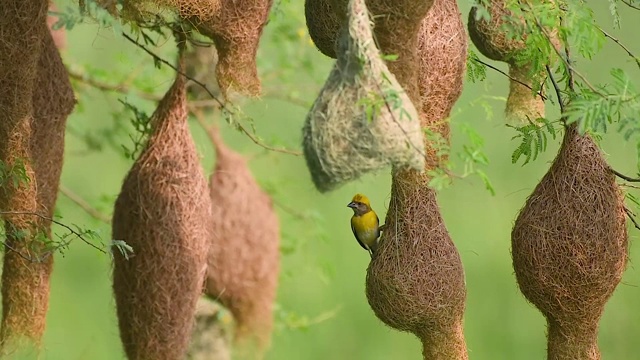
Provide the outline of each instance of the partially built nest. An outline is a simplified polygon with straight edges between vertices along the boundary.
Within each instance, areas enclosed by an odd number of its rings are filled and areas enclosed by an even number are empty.
[[[258,96],[261,91],[261,85],[257,70],[256,56],[263,28],[266,24],[273,0],[220,0],[221,6],[214,16],[207,18],[196,17],[185,14],[180,15],[190,20],[200,33],[212,39],[218,51],[219,60],[216,66],[216,74],[222,92],[226,95],[233,91],[252,96]]]
[[[349,4],[349,21],[343,28],[338,51],[339,57],[324,86],[307,116],[303,130],[303,146],[305,158],[316,188],[322,192],[330,191],[345,183],[356,179],[366,173],[378,170],[389,165],[401,168],[423,169],[424,163],[424,145],[417,112],[412,102],[394,76],[387,68],[372,40],[371,22],[364,0],[352,0]]]
[[[421,115],[425,127],[434,133],[441,135],[448,145],[450,134],[450,127],[447,119],[455,103],[461,95],[466,68],[467,50],[467,37],[457,4],[456,0],[436,0],[423,21],[419,35],[419,43],[420,67],[418,84],[421,98]],[[440,149],[428,142],[426,146],[427,154],[427,168],[436,168],[446,157],[440,158]]]
[[[366,286],[367,299],[376,316],[388,325],[398,330],[412,332],[422,340],[424,359],[440,360],[466,359],[467,355],[462,326],[466,295],[464,273],[460,257],[441,217],[435,191],[428,187],[429,177],[413,172],[400,172],[394,175],[389,208],[385,222],[386,226],[377,249],[367,271]]]
[[[42,48],[48,35],[47,24],[47,1],[18,1],[8,0],[0,8],[0,24],[3,40],[0,44],[0,161],[4,166],[6,183],[0,183],[0,211],[4,212],[0,217],[4,221],[5,245],[2,279],[2,327],[0,331],[1,355],[5,355],[24,345],[38,345],[44,331],[49,292],[50,260],[41,261],[45,246],[39,235],[41,223],[33,214],[37,212],[39,197],[31,149],[33,140],[34,106],[39,105],[33,101],[38,97],[36,86],[39,82],[38,75],[42,75],[40,65],[42,53],[50,48]]]
[[[513,264],[520,289],[527,299],[537,307],[548,320],[548,359],[600,359],[597,344],[597,334],[598,324],[606,303],[621,279],[627,262],[628,244],[622,194],[601,152],[590,136],[579,134],[574,123],[567,129],[561,149],[548,172],[542,179],[526,202],[515,223],[512,233],[512,248]]]
[[[336,51],[337,41],[341,27],[340,23],[340,19],[332,5],[332,0],[305,0],[305,17],[306,23],[310,37],[320,52],[329,57],[336,59],[337,57]]]
[[[541,90],[539,85],[542,74],[532,74],[532,65],[517,58],[526,48],[525,40],[521,38],[515,39],[509,38],[505,26],[508,21],[518,21],[518,19],[512,19],[513,13],[507,8],[505,0],[489,0],[487,9],[491,17],[489,21],[477,18],[477,7],[473,7],[469,13],[468,22],[469,35],[477,49],[489,59],[509,63],[510,88],[506,106],[505,113],[509,122],[525,122],[532,121],[545,116],[545,103],[541,95],[536,90]],[[558,40],[554,29],[548,29],[555,47],[558,46]],[[520,19],[523,23],[525,19]]]
[[[183,359],[188,349],[196,303],[202,291],[206,267],[206,260],[211,234],[211,205],[205,176],[201,168],[198,155],[188,127],[184,77],[179,74],[150,119],[152,130],[145,147],[125,179],[115,205],[113,220],[113,238],[127,243],[135,251],[132,258],[114,250],[113,284],[121,339],[128,358],[132,360],[153,359]]]
[[[225,145],[217,128],[212,133],[217,155],[217,163],[210,180],[210,194],[213,207],[213,221],[208,273],[206,283],[206,294],[228,308],[236,321],[235,338],[237,344],[243,343],[243,347],[257,345],[256,353],[264,350],[269,346],[273,319],[273,306],[276,296],[279,272],[280,256],[279,252],[280,234],[279,222],[270,198],[259,186],[253,177],[245,159]]]

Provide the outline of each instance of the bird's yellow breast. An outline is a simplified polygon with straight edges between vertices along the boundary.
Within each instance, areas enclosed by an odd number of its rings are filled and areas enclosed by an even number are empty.
[[[378,225],[379,227],[379,221],[377,216],[375,212],[370,211],[360,216],[356,216],[354,215],[351,219],[351,224],[358,239],[365,244],[369,246],[373,245],[379,236]]]

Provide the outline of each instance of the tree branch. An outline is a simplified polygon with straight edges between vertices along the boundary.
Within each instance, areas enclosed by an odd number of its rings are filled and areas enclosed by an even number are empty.
[[[636,65],[640,68],[640,59],[635,56],[629,49],[616,38],[611,35],[599,26],[596,26],[605,36],[606,37],[610,39],[614,42],[625,51],[626,51],[629,56],[635,61]]]
[[[265,144],[256,137],[251,133],[243,126],[239,123],[235,121],[234,126],[243,133],[255,144],[267,150],[277,152],[298,156],[302,156],[302,153],[297,151],[285,149],[286,148],[276,148]],[[215,142],[214,137],[212,134],[212,129],[207,125],[203,114],[201,110],[194,110],[192,113],[202,128],[204,129],[213,145]]]
[[[629,7],[636,10],[640,10],[640,7],[637,6],[632,4],[629,0],[622,0],[620,1]]]
[[[59,192],[65,196],[77,205],[88,214],[94,218],[106,224],[111,224],[111,217],[101,212],[93,207],[85,200],[80,196],[61,184],[59,187]]]
[[[633,213],[629,209],[625,207],[624,210],[627,216],[632,222],[637,230],[640,230],[640,225],[636,219],[635,218]]]
[[[550,80],[551,80],[554,90],[556,94],[558,103],[560,107],[561,113],[562,115],[564,112],[564,108],[565,106],[563,100],[561,96],[561,91],[558,84],[555,79],[549,65],[545,65],[546,70]]]
[[[493,70],[505,76],[511,80],[533,91],[534,89],[529,85],[513,77],[507,73],[503,71],[498,68],[491,65],[481,60],[476,58],[472,58],[472,60]],[[539,96],[544,100],[547,100],[547,97],[540,91],[538,91],[537,94]]]
[[[623,174],[617,171],[610,167],[610,171],[617,176],[622,179],[629,182],[640,182],[640,178],[633,178]]]

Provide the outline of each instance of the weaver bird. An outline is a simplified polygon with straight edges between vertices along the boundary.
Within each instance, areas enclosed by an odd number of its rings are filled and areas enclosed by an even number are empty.
[[[360,194],[356,194],[347,206],[352,209],[354,214],[351,218],[351,229],[356,239],[361,246],[370,253],[371,257],[373,257],[373,253],[376,249],[379,236],[384,227],[379,225],[379,219],[376,213],[371,207],[369,199],[364,195]]]

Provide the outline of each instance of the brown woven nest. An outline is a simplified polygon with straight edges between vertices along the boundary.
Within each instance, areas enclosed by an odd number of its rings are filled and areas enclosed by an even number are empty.
[[[52,250],[37,238],[44,237],[51,240],[51,223],[48,219],[53,218],[63,160],[65,126],[67,118],[75,104],[74,96],[65,66],[63,64],[51,34],[45,28],[43,32],[42,47],[39,58],[36,83],[32,97],[33,115],[31,126],[30,148],[33,171],[31,179],[36,188],[36,206],[35,211],[44,217],[29,217],[35,228],[29,226],[32,238],[19,240],[9,237],[11,246],[15,251],[7,251],[4,258],[3,281],[3,338],[12,334],[24,335],[38,342],[44,333],[49,295],[49,281],[52,270],[53,258]],[[31,209],[33,193],[21,193],[28,198],[18,199],[22,202],[28,201]],[[10,229],[17,225],[13,223],[6,229]]]
[[[193,325],[196,303],[202,292],[206,270],[206,261],[211,233],[211,202],[208,195],[207,183],[187,122],[185,79],[178,75],[176,80],[159,104],[151,119],[152,132],[143,151],[133,165],[125,179],[115,205],[113,220],[113,239],[124,241],[133,248],[134,256],[128,259],[119,252],[114,251],[113,283],[121,338],[128,358],[132,360],[183,359],[187,352]],[[184,68],[180,60],[180,69]]]
[[[622,194],[601,152],[589,135],[580,136],[574,123],[567,129],[561,149],[551,167],[530,196],[515,223],[512,233],[512,248],[513,264],[520,289],[527,299],[537,307],[548,320],[548,359],[600,359],[597,342],[598,324],[606,303],[620,281],[627,262],[628,244]]]
[[[201,34],[213,40],[218,51],[219,60],[216,66],[216,75],[222,92],[227,95],[232,91],[256,97],[261,91],[261,85],[257,70],[256,56],[263,28],[266,24],[273,0],[220,0],[221,8],[213,17],[207,19],[198,17],[191,17],[186,14],[181,14],[195,26]]]
[[[0,27],[3,39],[0,43],[0,161],[3,165],[3,173],[9,180],[0,184],[0,211],[4,212],[0,217],[4,222],[5,241],[2,280],[2,320],[0,332],[0,355],[6,355],[24,346],[37,348],[44,332],[49,292],[49,277],[51,270],[51,259],[42,259],[46,249],[41,234],[48,232],[44,222],[34,215],[42,207],[54,206],[40,202],[47,198],[44,192],[38,192],[37,181],[31,149],[34,139],[34,107],[42,104],[38,100],[42,94],[36,86],[48,83],[54,77],[64,75],[52,64],[53,74],[45,74],[43,80],[42,57],[49,56],[51,38],[47,29],[47,2],[30,0],[26,1],[7,0],[0,8]],[[27,178],[16,183],[10,180],[22,172]]]
[[[427,176],[411,171],[395,173],[393,180],[391,199],[385,222],[386,227],[377,250],[367,270],[366,293],[369,304],[378,318],[393,328],[414,333],[423,343],[424,359],[467,359],[467,354],[462,329],[462,322],[465,306],[466,293],[463,267],[457,250],[449,235],[440,213],[435,191],[427,186],[429,180]]]
[[[378,170],[389,165],[404,168],[422,169],[424,165],[424,151],[423,138],[416,109],[410,99],[386,66],[372,40],[371,24],[364,0],[352,0],[349,4],[349,24],[343,28],[338,50],[339,57],[323,88],[307,116],[303,130],[303,146],[305,158],[316,188],[322,192],[330,191],[345,183],[356,179],[366,173]]]
[[[332,0],[305,0],[305,18],[310,37],[320,52],[331,58],[337,59],[336,49],[337,41],[341,27],[340,20],[332,5]]]
[[[448,118],[455,103],[461,95],[466,68],[467,48],[467,36],[456,1],[452,0],[436,0],[423,21],[419,35],[419,46],[418,50],[420,62],[418,83],[421,100],[421,117],[425,117],[423,121],[428,129],[440,135],[448,142],[450,134],[450,129]],[[437,167],[445,158],[439,159],[439,150],[427,142],[427,168],[431,169]]]
[[[397,56],[396,60],[387,62],[388,67],[405,90],[409,97],[415,104],[419,104],[418,77],[419,58],[418,51],[418,36],[422,22],[433,3],[433,0],[424,0],[420,1],[410,0],[398,0],[394,1],[384,0],[367,0],[367,6],[375,22],[375,42],[384,54]],[[339,16],[345,17],[347,5],[347,0],[333,0],[334,6]]]
[[[477,49],[484,55],[492,60],[505,62],[509,64],[509,76],[518,81],[510,80],[510,88],[505,113],[509,122],[524,122],[533,121],[545,115],[545,107],[544,100],[540,95],[535,93],[532,89],[539,90],[537,84],[544,74],[532,74],[531,64],[516,59],[521,51],[525,49],[525,43],[523,39],[508,39],[507,31],[504,26],[513,14],[507,9],[505,0],[489,0],[488,10],[491,17],[489,21],[481,20],[476,20],[477,8],[473,6],[469,14],[468,21],[469,35]],[[554,29],[548,29],[555,47],[560,45]]]
[[[257,354],[265,350],[269,345],[273,319],[273,306],[277,291],[280,257],[279,251],[280,235],[279,221],[272,204],[271,198],[262,190],[253,177],[246,161],[243,157],[226,146],[217,128],[212,133],[216,148],[217,160],[215,169],[210,179],[210,194],[213,207],[213,223],[208,273],[206,283],[206,294],[219,302],[231,311],[236,323],[235,338],[238,349],[248,347]]]

